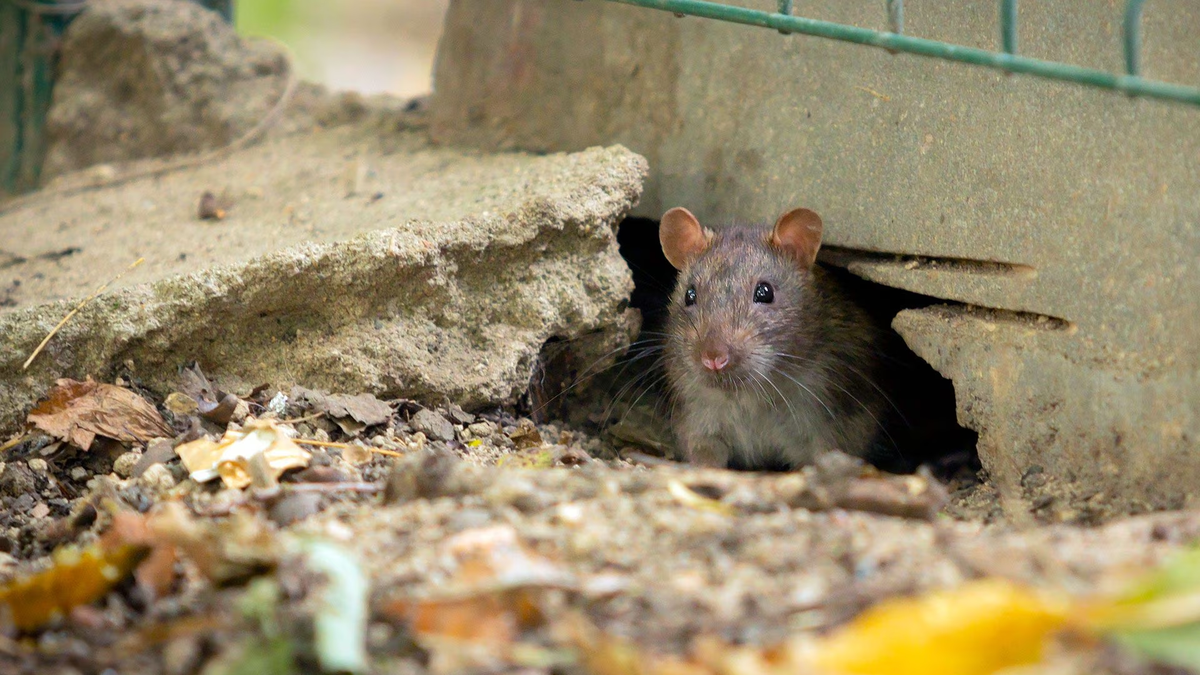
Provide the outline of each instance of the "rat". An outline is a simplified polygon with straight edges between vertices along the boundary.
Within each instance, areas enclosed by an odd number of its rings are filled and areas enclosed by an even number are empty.
[[[660,242],[666,258],[680,274],[670,303],[663,357],[673,406],[672,423],[679,448],[688,460],[697,465],[754,469],[792,469],[812,463],[824,453],[835,450],[868,460],[879,454],[888,399],[876,382],[882,366],[881,329],[816,261],[823,232],[822,218],[807,208],[794,209],[781,216],[772,229],[747,227],[704,228],[690,211],[678,206],[665,213],[660,224]]]

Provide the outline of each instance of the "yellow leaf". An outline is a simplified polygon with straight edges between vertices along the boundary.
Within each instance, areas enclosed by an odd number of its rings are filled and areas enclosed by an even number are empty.
[[[287,469],[307,467],[312,455],[297,445],[286,433],[271,420],[249,420],[241,430],[227,430],[220,440],[216,442],[203,438],[178,446],[176,450],[193,479],[199,482],[205,482],[219,476],[228,487],[238,489],[251,485],[250,462],[253,457],[261,454],[273,476],[277,478]]]
[[[919,597],[887,601],[867,611],[854,621],[817,643],[809,655],[809,661],[822,672],[843,675],[987,675],[1004,668],[1040,662],[1049,637],[1067,623],[1071,605],[1066,598],[1036,591],[1000,579],[988,579]]]

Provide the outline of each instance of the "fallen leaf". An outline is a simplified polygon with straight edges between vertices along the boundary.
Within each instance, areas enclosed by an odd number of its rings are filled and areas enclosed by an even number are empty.
[[[310,410],[324,413],[338,424],[347,435],[354,435],[366,427],[385,423],[390,420],[393,412],[391,407],[371,394],[365,393],[352,396],[343,394],[327,394],[297,386],[292,389],[292,398],[297,401],[306,402]]]
[[[307,467],[311,459],[311,454],[296,444],[286,432],[272,420],[249,420],[241,430],[227,430],[220,440],[212,441],[206,437],[179,445],[175,450],[190,473],[190,477],[198,482],[206,482],[220,477],[227,487],[238,489],[244,488],[252,484],[253,463],[256,457],[262,457],[273,479],[277,479],[285,470]]]
[[[1108,597],[1092,601],[1083,610],[1087,623],[1097,632],[1108,635],[1131,652],[1150,660],[1166,663],[1194,670],[1200,670],[1200,549],[1192,549],[1175,554],[1158,568],[1127,581],[1122,589]]]
[[[235,512],[232,517],[218,523],[198,520],[192,517],[184,506],[177,502],[167,502],[158,506],[146,522],[156,544],[174,546],[180,555],[192,563],[200,574],[218,586],[242,582],[277,566],[280,554],[278,538],[262,519],[241,511]]]
[[[1071,603],[1061,595],[1038,592],[1002,579],[984,579],[953,589],[917,597],[888,600],[868,610],[852,622],[817,642],[805,660],[820,671],[845,675],[987,675],[1005,668],[1040,662],[1050,637],[1068,624]]]
[[[573,580],[557,564],[525,548],[511,526],[498,526],[464,531],[450,538],[443,544],[443,554],[454,562],[450,581],[437,595],[421,598],[393,600],[384,607],[384,613],[406,621],[417,636],[461,643],[484,644],[497,648],[511,645],[523,630],[541,625],[545,618],[540,609],[540,591],[546,588],[573,585]],[[452,644],[434,641],[430,646],[436,648]]]
[[[128,443],[145,443],[154,438],[170,437],[173,433],[153,405],[134,392],[113,385],[98,383],[90,379],[81,382],[69,379],[60,379],[41,402],[28,414],[27,423],[55,438],[68,442],[87,451],[97,435]]]
[[[143,517],[136,513],[122,512],[115,516],[112,524],[98,542],[83,548],[66,546],[56,549],[52,555],[52,566],[44,571],[17,578],[0,587],[0,606],[6,606],[13,626],[24,632],[35,631],[64,616],[75,607],[89,604],[103,597],[117,584],[127,577],[150,550],[150,539]]]

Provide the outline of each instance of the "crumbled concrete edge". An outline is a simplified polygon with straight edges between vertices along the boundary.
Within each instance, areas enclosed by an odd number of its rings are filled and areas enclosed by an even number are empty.
[[[620,146],[577,152],[552,182],[530,186],[530,199],[509,213],[483,215],[448,224],[413,222],[399,229],[372,232],[342,243],[296,246],[250,260],[109,292],[87,305],[59,332],[27,371],[21,364],[77,300],[46,303],[0,316],[0,430],[12,430],[57,377],[108,379],[121,373],[158,392],[170,391],[180,367],[196,359],[231,390],[266,383],[283,388],[297,383],[326,390],[455,402],[467,408],[511,403],[526,390],[542,344],[553,337],[578,344],[583,357],[601,354],[627,343],[638,319],[627,307],[633,281],[615,243],[615,228],[638,201],[647,171],[646,160]]]

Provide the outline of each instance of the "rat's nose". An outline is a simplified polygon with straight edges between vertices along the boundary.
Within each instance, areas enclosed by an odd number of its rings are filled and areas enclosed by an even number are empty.
[[[714,372],[718,372],[724,369],[729,363],[729,357],[727,352],[723,350],[715,350],[709,351],[707,350],[701,354],[701,361],[704,367]]]

